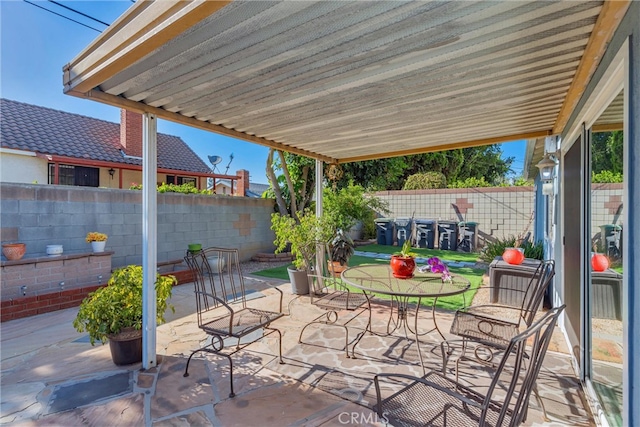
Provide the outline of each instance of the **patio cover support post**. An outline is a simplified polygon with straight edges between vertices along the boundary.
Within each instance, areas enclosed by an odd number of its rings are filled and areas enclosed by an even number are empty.
[[[142,208],[143,212],[142,227],[142,241],[143,293],[142,297],[143,313],[142,331],[143,335],[143,352],[142,369],[149,369],[157,366],[156,355],[156,295],[155,284],[157,271],[157,191],[156,187],[157,175],[157,120],[155,115],[144,113],[143,118],[143,133],[142,137],[143,147],[143,193]]]
[[[324,163],[322,160],[316,159],[315,176],[315,183],[316,205],[316,215],[319,219],[323,214],[323,167]],[[322,268],[324,261],[324,250],[316,245],[316,266],[319,271],[315,274],[322,274]]]

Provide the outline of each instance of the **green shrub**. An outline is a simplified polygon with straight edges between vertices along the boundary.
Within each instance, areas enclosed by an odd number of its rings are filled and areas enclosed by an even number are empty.
[[[623,183],[623,175],[620,173],[615,173],[611,171],[605,170],[599,173],[592,173],[592,183]]]
[[[203,190],[199,190],[191,183],[187,183],[179,185],[162,183],[163,184],[158,185],[157,190],[160,193],[164,193],[171,192],[185,194],[203,194],[207,195],[214,194],[213,191],[205,189]],[[142,185],[140,184],[132,183],[129,189],[132,190],[142,190]]]
[[[108,336],[118,334],[123,328],[132,327],[138,330],[142,328],[142,310],[143,270],[141,266],[131,265],[114,271],[106,286],[91,293],[83,300],[73,324],[78,332],[88,332],[91,345],[94,345],[96,341],[106,342]],[[156,315],[157,325],[165,322],[164,314],[168,306],[172,311],[174,307],[166,302],[171,296],[172,288],[177,282],[174,276],[165,276],[157,275],[155,284],[156,296]]]
[[[480,254],[480,259],[485,262],[489,263],[493,261],[496,256],[501,256],[506,248],[515,246],[517,238],[514,236],[510,236],[502,239],[496,239],[495,241],[487,243]],[[544,251],[542,241],[534,243],[527,241],[519,246],[524,249],[524,254],[526,258],[542,260],[544,256]]]
[[[403,190],[434,189],[441,188],[446,188],[447,184],[445,175],[440,172],[431,172],[427,172],[414,174],[409,176],[405,182]]]
[[[489,187],[494,186],[485,180],[484,176],[479,178],[473,177],[466,178],[465,180],[459,180],[449,184],[448,187],[451,188],[472,188],[485,187]]]

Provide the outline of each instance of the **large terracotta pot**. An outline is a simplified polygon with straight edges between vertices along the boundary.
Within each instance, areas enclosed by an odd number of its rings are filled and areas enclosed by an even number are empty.
[[[518,248],[506,248],[502,256],[503,260],[510,264],[515,265],[519,265],[523,262],[525,258],[523,249]]]
[[[402,279],[407,279],[413,277],[415,268],[416,268],[415,259],[412,257],[406,257],[398,255],[392,255],[390,265],[394,277]]]
[[[26,243],[8,243],[6,244],[2,244],[2,252],[5,257],[9,260],[18,260],[22,258],[25,254],[26,250]]]

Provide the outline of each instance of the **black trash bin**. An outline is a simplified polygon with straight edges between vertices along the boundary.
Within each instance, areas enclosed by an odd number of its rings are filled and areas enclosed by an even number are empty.
[[[393,245],[393,219],[389,218],[379,218],[375,220],[377,232],[377,244],[384,245]]]
[[[605,224],[600,226],[601,230],[601,236],[602,248],[603,252],[607,254],[610,258],[617,258],[621,257],[622,226],[615,224]]]
[[[444,250],[448,250],[455,251],[457,248],[457,235],[458,223],[455,221],[450,221],[442,220],[438,222],[439,249]]]
[[[396,218],[395,222],[396,236],[398,247],[402,247],[406,240],[411,240],[412,234],[412,220],[409,218]]]
[[[417,248],[423,248],[434,249],[435,239],[435,221],[433,220],[415,219],[416,237]]]
[[[477,229],[478,223],[476,222],[466,221],[468,222],[463,221],[458,224],[459,228],[460,244],[458,245],[458,249],[467,252],[474,252],[477,248],[477,242],[478,238]]]

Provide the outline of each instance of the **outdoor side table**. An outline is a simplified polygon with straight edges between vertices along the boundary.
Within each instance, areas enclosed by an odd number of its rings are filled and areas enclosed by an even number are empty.
[[[361,290],[367,295],[377,294],[382,295],[388,295],[392,297],[392,310],[387,329],[387,334],[392,334],[397,328],[405,327],[405,336],[407,329],[414,335],[421,365],[425,369],[419,343],[419,335],[425,335],[418,332],[418,316],[422,298],[433,297],[432,312],[434,328],[443,339],[445,339],[437,324],[435,308],[438,298],[460,294],[469,289],[470,283],[467,279],[459,275],[453,276],[451,281],[443,281],[440,274],[428,273],[422,273],[416,270],[414,277],[407,279],[394,278],[389,264],[366,264],[346,269],[342,274],[342,279],[347,283]],[[419,298],[415,309],[413,329],[410,325],[408,319],[410,298]],[[369,314],[369,320],[366,331],[375,335],[371,328],[371,308]],[[352,355],[354,355],[356,347],[364,335],[363,333],[353,346]],[[397,303],[397,319],[393,321],[393,307]],[[393,330],[389,328],[392,321],[394,322]]]
[[[622,275],[611,269],[608,269],[602,272],[591,271],[592,281],[592,317],[598,318],[622,320]]]
[[[524,294],[531,278],[540,264],[539,260],[527,258],[519,265],[512,265],[503,260],[502,257],[496,257],[491,263],[489,267],[490,285],[491,289],[490,296],[490,302],[517,307],[521,306]]]

